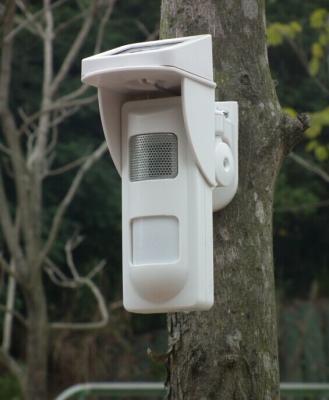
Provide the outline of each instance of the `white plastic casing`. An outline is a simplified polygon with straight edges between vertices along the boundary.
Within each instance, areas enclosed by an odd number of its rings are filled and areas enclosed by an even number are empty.
[[[204,178],[195,162],[191,147],[187,140],[180,97],[128,102],[124,104],[122,111],[122,211],[123,245],[123,291],[124,307],[129,311],[141,313],[156,313],[176,311],[202,310],[209,309],[213,303],[213,244],[212,221],[212,189]],[[161,133],[175,133],[178,143],[178,173],[176,178],[133,181],[129,179],[129,139],[135,135]]]
[[[122,178],[123,279],[123,301],[126,309],[133,312],[152,313],[199,310],[208,310],[214,302],[212,211],[222,209],[234,196],[237,186],[237,102],[215,103],[215,84],[213,80],[212,44],[210,35],[197,36],[126,45],[82,60],[82,81],[97,88],[102,125],[113,162]],[[177,135],[178,163],[177,175],[171,178],[135,180],[131,179],[130,162],[130,144],[135,136],[165,133]],[[218,106],[227,106],[229,113],[223,117]],[[222,168],[228,163],[233,169]]]

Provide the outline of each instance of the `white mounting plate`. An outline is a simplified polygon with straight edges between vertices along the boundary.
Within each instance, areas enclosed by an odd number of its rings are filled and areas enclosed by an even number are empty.
[[[234,101],[229,101],[225,102],[215,102],[215,110],[224,112],[225,115],[222,120],[224,123],[220,124],[220,117],[215,115],[215,125],[217,133],[222,139],[226,143],[229,145],[232,150],[235,170],[235,176],[232,185],[225,187],[216,187],[213,191],[213,210],[214,212],[222,209],[232,200],[236,193],[238,186],[238,138],[239,130],[238,107],[238,103]]]

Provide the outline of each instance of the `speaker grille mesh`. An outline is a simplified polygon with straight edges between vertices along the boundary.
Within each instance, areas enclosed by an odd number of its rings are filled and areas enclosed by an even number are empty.
[[[135,181],[172,178],[176,177],[178,172],[178,147],[176,134],[170,133],[151,133],[149,134],[143,134],[132,136],[129,143],[129,158],[130,180]]]

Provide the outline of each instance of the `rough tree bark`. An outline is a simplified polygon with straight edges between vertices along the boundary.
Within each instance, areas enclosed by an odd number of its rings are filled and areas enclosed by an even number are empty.
[[[306,118],[300,115],[295,121],[282,114],[268,64],[265,28],[265,5],[263,0],[163,0],[161,14],[161,38],[211,33],[213,37],[215,80],[218,86],[217,100],[235,100],[239,102],[240,129],[239,134],[239,186],[237,194],[230,205],[214,216],[215,306],[208,312],[168,315],[168,324],[170,352],[168,358],[168,382],[170,399],[212,399],[231,400],[260,399],[279,399],[279,381],[272,243],[272,211],[275,180],[283,160],[292,148],[302,137],[307,124]]]

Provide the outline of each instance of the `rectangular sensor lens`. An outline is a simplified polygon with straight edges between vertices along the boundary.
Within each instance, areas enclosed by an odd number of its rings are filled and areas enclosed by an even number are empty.
[[[176,262],[179,255],[179,236],[178,221],[176,217],[158,216],[153,217],[137,218],[132,221],[132,264],[137,265],[166,264]]]
[[[175,178],[178,172],[178,149],[177,136],[172,133],[151,133],[132,136],[129,143],[129,163],[130,181],[136,181]]]

